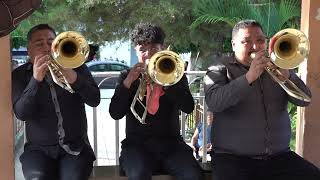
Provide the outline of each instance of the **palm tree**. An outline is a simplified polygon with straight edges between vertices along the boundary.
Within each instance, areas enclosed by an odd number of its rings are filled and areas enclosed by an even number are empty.
[[[274,34],[280,30],[287,27],[295,27],[296,29],[298,23],[296,21],[300,16],[300,0],[283,0],[279,1],[263,0],[258,1],[250,0],[194,0],[194,14],[196,18],[190,27],[195,28],[199,27],[202,23],[226,23],[232,27],[239,21],[245,19],[254,19],[261,23],[268,37],[272,36]]]

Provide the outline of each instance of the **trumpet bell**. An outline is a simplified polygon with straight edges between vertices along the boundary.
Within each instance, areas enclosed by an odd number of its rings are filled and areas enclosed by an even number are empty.
[[[65,68],[70,68],[70,69],[79,67],[80,66],[85,62],[89,54],[89,46],[87,42],[83,36],[79,33],[74,31],[67,31],[58,35],[55,39],[52,44],[52,55],[54,60],[61,66]]]
[[[275,34],[275,36],[276,40],[273,48],[273,52],[269,55],[274,64],[279,67],[283,69],[293,69],[299,66],[299,64],[303,62],[308,56],[310,49],[309,41],[304,33],[296,29],[288,28],[289,29],[284,29]]]
[[[158,52],[152,56],[148,63],[148,66],[147,73],[150,77],[152,81],[160,85],[165,86],[170,86],[176,84],[182,77],[184,73],[184,63],[180,57],[179,55],[172,51],[168,50],[164,50]]]

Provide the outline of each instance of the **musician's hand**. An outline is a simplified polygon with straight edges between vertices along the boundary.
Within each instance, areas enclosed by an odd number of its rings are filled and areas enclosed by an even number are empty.
[[[291,77],[290,76],[290,71],[287,69],[283,69],[279,68],[278,70],[280,71],[282,75],[283,75],[287,78]]]
[[[33,76],[38,82],[42,82],[45,76],[48,69],[48,67],[47,65],[50,57],[47,55],[40,55],[36,56],[33,62]]]
[[[196,152],[196,147],[195,146],[190,144],[190,147],[194,150],[192,151]]]
[[[209,143],[207,145],[207,152],[210,152],[212,149],[212,145],[213,144]]]
[[[129,72],[127,77],[126,78],[123,82],[123,83],[126,88],[130,88],[132,83],[139,77],[140,73],[144,73],[145,71],[145,64],[143,63],[137,63]]]
[[[62,72],[66,79],[68,83],[73,84],[77,79],[77,75],[76,71],[75,71],[72,69],[70,69],[62,68]]]
[[[269,42],[269,46],[268,50],[269,56],[270,56],[274,49],[274,45],[278,38],[277,36],[273,36],[270,40]]]
[[[283,76],[278,76],[278,78],[282,81],[286,80],[284,79],[287,78],[291,77],[290,76],[290,71],[287,69],[282,69],[278,67],[272,63],[270,61],[269,66],[271,69],[276,69],[274,70],[279,71],[280,74],[278,75],[282,74]],[[284,78],[282,77],[286,77],[285,78]]]
[[[246,74],[246,78],[249,84],[250,84],[258,78],[263,72],[268,65],[269,60],[270,62],[269,58],[265,57],[265,51],[260,51],[256,53],[254,54],[256,54],[251,63],[249,70]]]

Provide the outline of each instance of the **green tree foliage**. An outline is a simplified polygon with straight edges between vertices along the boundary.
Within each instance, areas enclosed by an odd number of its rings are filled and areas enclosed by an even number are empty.
[[[263,0],[258,1],[256,0],[227,0],[194,0],[194,6],[193,11],[196,18],[191,27],[195,29],[200,27],[200,28],[204,25],[213,24],[217,25],[226,24],[226,29],[229,33],[225,35],[221,45],[223,49],[219,52],[225,53],[232,52],[230,41],[231,41],[231,30],[234,25],[239,21],[245,19],[254,19],[261,23],[266,34],[269,38],[277,32],[282,29],[289,27],[297,28],[300,15],[300,0],[283,0],[279,1]]]
[[[291,150],[295,150],[296,144],[296,130],[297,126],[296,128],[297,118],[297,106],[291,103],[289,103],[288,106],[288,112],[290,116],[291,122],[291,126],[292,132],[291,136],[290,145]]]
[[[192,60],[191,65],[192,69],[198,69],[205,70],[214,57],[229,53],[231,49],[230,40],[231,28],[234,23],[248,14],[263,13],[256,9],[264,9],[259,7],[267,7],[264,1],[253,1],[243,0],[244,1],[232,0],[225,1],[219,0],[152,0],[148,1],[142,0],[44,0],[41,8],[20,25],[12,34],[13,47],[18,47],[26,43],[26,32],[34,25],[41,23],[47,23],[53,26],[59,33],[68,30],[72,30],[81,32],[89,42],[100,44],[110,43],[116,40],[124,41],[129,39],[129,34],[136,23],[143,22],[151,22],[161,25],[165,30],[167,35],[166,44],[171,44],[172,50],[180,53],[191,52],[191,56]],[[275,17],[288,17],[283,19],[290,19],[288,13],[297,11],[293,8],[284,8],[290,6],[290,3],[281,3],[273,3],[270,8]],[[249,6],[243,2],[252,2]],[[199,60],[195,60],[199,51]],[[271,21],[271,15],[270,22],[283,22],[281,21]],[[279,8],[284,10],[276,12]],[[216,12],[216,16],[211,14]],[[257,4],[254,7],[253,2]],[[291,22],[283,20],[287,23]],[[190,27],[191,23],[193,28]]]
[[[164,28],[167,34],[166,45],[171,44],[172,50],[176,51],[180,53],[188,52],[192,52],[192,58],[195,59],[198,52],[200,51],[200,61],[214,53],[220,53],[223,49],[220,45],[224,40],[225,34],[230,32],[222,32],[218,29],[224,28],[225,24],[217,25],[203,25],[196,29],[191,29],[190,24],[194,21],[193,10],[193,0],[154,0],[150,1],[140,0],[69,0],[57,0],[53,1],[47,0],[43,0],[43,6],[19,26],[12,36],[14,46],[17,47],[25,43],[26,32],[34,25],[41,23],[47,23],[54,27],[59,32],[70,30],[79,31],[91,42],[99,44],[103,44],[117,40],[128,40],[131,31],[135,24],[142,22],[150,22],[158,24]]]
[[[282,29],[289,27],[297,27],[298,23],[296,20],[300,17],[300,9],[301,9],[299,0],[284,0],[278,1],[262,0],[258,2],[251,0],[241,0],[243,1],[235,0],[195,0],[194,12],[197,19],[192,23],[192,27],[195,28],[204,23],[208,24],[221,23],[225,23],[232,27],[239,21],[245,19],[254,19],[261,23],[264,29],[267,33],[268,37],[270,37],[277,32]]]

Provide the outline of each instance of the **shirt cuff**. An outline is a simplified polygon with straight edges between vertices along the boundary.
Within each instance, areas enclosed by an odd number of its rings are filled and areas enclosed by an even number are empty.
[[[81,88],[83,85],[85,81],[84,78],[79,74],[81,73],[77,73],[77,77],[76,81],[72,84],[69,85],[73,88],[71,89],[77,90],[81,89]]]
[[[39,87],[42,82],[39,82],[32,76],[29,82],[29,84],[28,84],[26,89],[24,93],[26,93],[30,96],[35,96],[37,92]]]
[[[241,76],[234,81],[236,84],[236,90],[237,88],[240,94],[238,95],[244,95],[248,93],[250,91],[247,91],[251,88],[252,88],[251,84],[249,84],[248,80],[247,80],[245,75]]]
[[[117,86],[117,88],[120,94],[126,95],[129,96],[129,88],[126,87],[123,83],[123,82]]]

